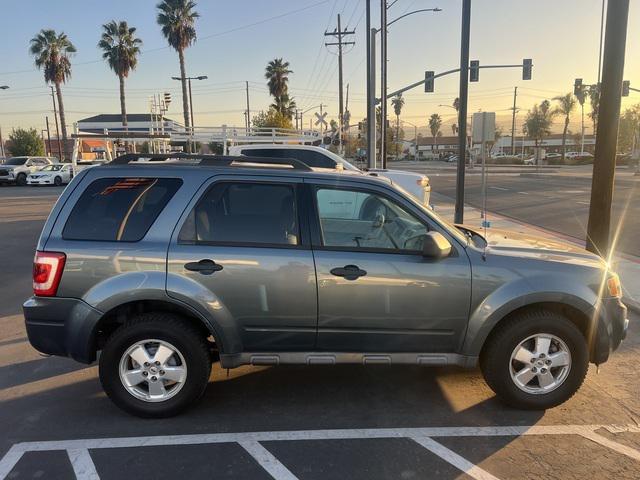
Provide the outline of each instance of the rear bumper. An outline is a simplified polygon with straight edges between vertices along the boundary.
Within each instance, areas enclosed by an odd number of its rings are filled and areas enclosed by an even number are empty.
[[[593,363],[600,364],[607,361],[611,352],[615,351],[626,337],[629,323],[627,307],[622,302],[620,298],[603,299],[595,336],[591,349],[591,360]]]
[[[92,363],[95,359],[94,331],[102,313],[81,300],[70,298],[46,297],[31,297],[23,305],[23,310],[28,338],[32,346],[37,350],[46,354],[70,357],[82,363]]]

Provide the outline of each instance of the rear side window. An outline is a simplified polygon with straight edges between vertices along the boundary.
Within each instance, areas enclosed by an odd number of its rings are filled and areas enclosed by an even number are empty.
[[[294,186],[289,184],[248,183],[230,183],[224,182],[215,185],[205,193],[187,219],[179,235],[179,243],[214,244],[290,245],[300,245],[300,240]]]
[[[301,161],[310,167],[315,168],[323,168],[332,169],[336,168],[336,162],[327,156],[315,151],[302,149],[246,149],[242,151],[243,155],[260,157],[275,158],[292,158]]]
[[[181,185],[182,181],[178,179],[158,178],[105,178],[93,181],[82,194],[73,209],[64,227],[63,239],[71,240],[119,241],[134,242],[142,239],[160,213]]]

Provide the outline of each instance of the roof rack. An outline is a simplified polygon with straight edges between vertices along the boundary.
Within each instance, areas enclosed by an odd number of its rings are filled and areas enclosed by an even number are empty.
[[[140,163],[155,162],[163,162],[169,160],[199,160],[197,163],[185,162],[184,165],[231,167],[234,163],[238,164],[242,163],[244,167],[259,167],[271,165],[277,165],[290,166],[293,170],[311,171],[312,169],[306,164],[299,160],[291,158],[277,158],[253,156],[226,156],[202,154],[174,153],[146,153],[129,153],[117,157],[107,164],[121,166],[144,160],[146,161]]]

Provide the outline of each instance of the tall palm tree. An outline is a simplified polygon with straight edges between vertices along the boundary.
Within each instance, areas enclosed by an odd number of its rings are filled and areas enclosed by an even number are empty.
[[[63,139],[64,145],[61,153],[63,157],[67,157],[67,134],[65,114],[61,88],[61,84],[66,82],[70,77],[71,73],[71,67],[70,56],[76,52],[76,49],[64,32],[58,33],[51,29],[43,29],[30,40],[30,52],[35,58],[35,63],[36,67],[44,71],[44,77],[46,82],[54,84],[57,98]]]
[[[274,98],[274,108],[283,115],[291,117],[295,108],[289,109],[288,106],[293,100],[288,97],[288,88],[289,74],[294,73],[289,68],[290,64],[281,58],[276,58],[268,63],[265,72],[265,77],[268,81],[267,83],[269,92]],[[287,111],[291,110],[291,115]]]
[[[431,135],[433,136],[433,144],[437,150],[437,136],[442,132],[440,131],[442,124],[442,119],[439,114],[432,114],[429,119],[428,123]]]
[[[98,43],[98,47],[103,50],[103,57],[119,78],[120,101],[122,120],[122,124],[127,131],[127,119],[125,99],[125,78],[127,78],[131,70],[135,69],[137,65],[137,58],[140,53],[141,40],[135,36],[136,27],[129,27],[126,21],[117,22],[114,20],[103,25],[103,31],[101,39]]]
[[[277,98],[269,107],[272,108],[284,117],[290,120],[294,116],[297,105],[294,99],[289,97],[290,96],[286,93]]]
[[[586,93],[583,85],[575,95],[581,109],[581,152],[583,151],[584,145],[584,132],[585,128],[584,123],[584,107],[586,99]]]
[[[178,52],[181,78],[184,121],[186,129],[190,129],[190,121],[186,74],[184,54],[185,49],[193,44],[196,40],[195,20],[200,16],[195,10],[196,4],[193,0],[162,0],[157,6],[158,11],[157,22],[161,27],[162,32],[171,47]]]
[[[559,103],[556,109],[556,113],[564,116],[564,125],[562,141],[562,162],[564,163],[565,158],[566,146],[566,138],[571,114],[575,108],[576,104],[576,100],[571,92],[564,95],[553,97],[553,100]]]
[[[399,134],[399,130],[400,122],[399,117],[401,113],[403,107],[405,103],[405,101],[401,94],[399,94],[393,98],[391,102],[396,116],[396,143],[400,144],[399,143],[400,139]],[[398,155],[395,156],[398,157]],[[397,148],[396,151],[397,153]]]
[[[599,87],[594,85],[588,91],[590,101],[591,111],[589,114],[593,124],[593,134],[596,135],[597,133],[597,126],[599,109],[600,91]]]

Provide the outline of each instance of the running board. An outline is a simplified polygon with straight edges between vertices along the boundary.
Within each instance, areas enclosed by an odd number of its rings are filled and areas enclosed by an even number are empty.
[[[407,365],[440,366],[455,365],[469,368],[476,366],[478,358],[452,353],[352,353],[346,352],[342,353],[330,352],[287,352],[253,353],[247,352],[238,354],[221,354],[220,359],[222,368],[233,368],[243,365],[255,365],[270,366],[290,364],[303,365],[359,364],[364,365],[376,364],[381,365],[394,365],[398,364]]]

